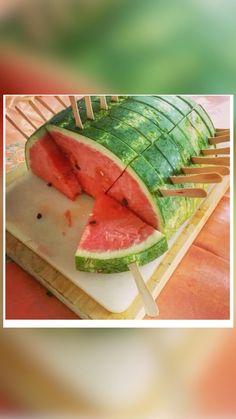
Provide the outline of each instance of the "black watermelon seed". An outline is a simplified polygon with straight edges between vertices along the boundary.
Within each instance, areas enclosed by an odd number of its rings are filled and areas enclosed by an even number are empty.
[[[46,186],[51,187],[52,185],[52,183],[50,182],[46,184],[48,185]]]
[[[128,205],[128,200],[125,198],[123,198],[121,202],[121,205],[125,207],[129,206]]]
[[[48,290],[46,293],[47,296],[52,297],[53,297],[53,293],[52,292]]]
[[[97,223],[96,220],[92,220],[88,223],[93,225]]]
[[[81,170],[80,166],[77,164],[75,164],[75,168],[78,170]]]
[[[41,219],[42,218],[42,214],[40,213],[37,214],[37,219]]]

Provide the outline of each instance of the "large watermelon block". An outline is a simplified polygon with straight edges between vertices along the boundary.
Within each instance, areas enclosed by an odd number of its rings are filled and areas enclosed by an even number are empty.
[[[177,96],[134,96],[123,97],[117,102],[108,101],[108,110],[100,110],[99,97],[92,98],[95,120],[87,120],[84,100],[77,101],[83,123],[84,129],[76,127],[73,113],[70,107],[56,115],[28,140],[26,147],[26,159],[31,170],[43,179],[54,184],[59,190],[72,199],[82,190],[97,199],[104,193],[124,205],[129,213],[135,214],[141,222],[161,231],[168,239],[194,211],[199,201],[197,199],[177,197],[160,197],[159,188],[183,188],[185,185],[173,185],[170,176],[181,174],[181,168],[191,164],[192,155],[200,155],[202,149],[210,147],[208,139],[215,131],[213,123],[203,108],[187,97]],[[107,260],[101,269],[105,271],[120,270],[117,266],[106,268]],[[87,263],[86,268],[96,269]],[[204,187],[201,185],[190,185],[191,186]],[[80,258],[80,262],[81,270],[83,264]]]
[[[164,253],[167,249],[167,242],[165,236],[149,225],[145,223],[128,209],[106,195],[100,195],[95,202],[93,210],[89,217],[88,221],[76,252],[76,266],[78,270],[94,272],[102,272],[107,273],[127,271],[129,263],[136,261],[139,265],[143,265]]]

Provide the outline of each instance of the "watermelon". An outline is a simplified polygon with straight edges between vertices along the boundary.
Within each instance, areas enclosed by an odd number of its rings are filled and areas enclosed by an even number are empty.
[[[206,112],[201,105],[197,105],[195,108],[195,110],[199,115],[203,121],[207,128],[211,137],[213,137],[215,134],[215,129],[213,124],[209,116]]]
[[[196,107],[196,103],[189,97],[185,96],[177,96],[177,98],[186,103],[191,111],[193,109]]]
[[[158,118],[160,118],[159,122],[161,127],[165,127],[167,132],[169,132],[183,117],[182,113],[178,110],[166,102],[161,100],[160,98],[151,96],[135,96],[132,98],[136,101],[138,101],[143,104],[149,105],[155,112],[158,115],[157,120],[158,122]]]
[[[189,137],[185,131],[178,125],[168,134],[169,138],[173,141],[178,148],[184,163],[184,166],[189,165],[191,160],[191,156],[196,155],[196,153],[191,141]]]
[[[186,101],[181,98],[183,97],[173,96],[167,96],[163,95],[161,96],[156,96],[156,97],[165,102],[169,104],[184,116],[185,116],[191,111],[192,107],[186,103]]]
[[[157,140],[154,143],[157,149],[160,151],[171,166],[173,171],[176,173],[180,172],[180,171],[184,164],[184,159],[182,155],[181,150],[176,143],[172,139],[168,134],[163,133],[161,137]]]
[[[158,186],[163,186],[156,176],[156,172],[153,166],[147,162],[144,158],[140,156],[126,169],[109,190],[108,194],[120,202],[124,201],[128,202],[128,207],[142,219],[162,232],[169,238],[186,219],[186,199],[181,197],[170,197],[162,198],[156,191]],[[177,185],[168,184],[164,184],[166,188],[175,188]]]
[[[112,202],[125,203],[127,218],[129,213],[136,217],[140,222],[161,233],[167,238],[171,237],[187,218],[192,215],[199,201],[197,199],[178,197],[161,197],[159,188],[183,188],[185,185],[173,185],[170,180],[171,176],[180,174],[183,166],[190,165],[192,155],[200,155],[202,149],[210,147],[208,138],[214,130],[214,126],[205,111],[191,99],[180,96],[134,96],[124,97],[113,103],[108,97],[108,110],[100,110],[99,97],[92,98],[95,120],[87,120],[84,100],[77,101],[84,129],[76,127],[71,106],[56,115],[29,139],[26,145],[26,157],[29,168],[37,175],[46,181],[51,183],[68,197],[74,199],[81,190],[97,199],[105,194],[110,199],[101,202]],[[100,260],[94,266],[86,264],[86,269],[99,269],[103,271],[119,270],[115,263],[110,265],[105,257],[104,265]],[[82,269],[83,263],[80,258],[76,265]],[[131,248],[136,245],[129,242],[131,254],[135,254]],[[120,261],[122,270],[125,264]],[[195,184],[189,186],[203,187]],[[109,268],[104,267],[108,262]],[[87,231],[91,230],[88,224]]]
[[[174,125],[171,120],[161,113],[160,107],[156,106],[156,102],[158,102],[158,98],[143,96],[134,96],[132,100],[127,100],[123,102],[122,107],[126,109],[130,110],[148,119],[152,123],[156,124],[160,131],[164,131],[168,132],[173,129]],[[146,97],[146,102],[144,101]]]
[[[52,139],[45,127],[42,127],[33,135],[29,139],[26,144],[26,160],[28,167],[33,173],[47,182],[49,186],[53,186],[63,193],[69,198],[73,200],[82,192],[81,186],[68,160],[61,150]]]
[[[125,107],[127,101],[125,101],[118,107],[113,107],[111,110],[111,116],[123,122],[125,122],[147,138],[151,143],[161,135],[161,131],[158,129],[157,124],[152,121],[138,112],[132,111]]]
[[[203,122],[201,118],[194,108],[194,110],[189,114],[188,114],[187,118],[190,122],[193,127],[194,127],[196,131],[199,135],[201,139],[200,146],[203,147],[207,148],[211,146],[210,145],[208,141],[209,136],[209,132],[207,126]]]
[[[127,271],[129,263],[136,261],[139,265],[143,265],[153,260],[162,254],[167,250],[167,244],[166,237],[149,225],[144,222],[127,208],[111,198],[107,195],[101,194],[96,200],[81,239],[75,256],[77,269],[83,271],[110,273]]]
[[[142,154],[143,151],[151,144],[149,140],[134,128],[130,126],[125,122],[115,119],[109,116],[101,118],[97,121],[96,120],[90,125],[96,128],[99,128],[114,135],[124,142],[130,147],[135,150],[138,154]]]

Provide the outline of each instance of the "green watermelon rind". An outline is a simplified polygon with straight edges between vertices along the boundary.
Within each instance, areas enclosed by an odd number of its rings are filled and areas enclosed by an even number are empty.
[[[143,99],[138,100],[139,97],[135,97],[130,98],[122,103],[121,107],[141,115],[142,116],[148,119],[150,122],[155,124],[157,128],[160,132],[168,132],[172,129],[174,125],[172,121],[161,113],[160,111],[149,103],[145,103],[145,100]],[[154,97],[153,100],[155,99]]]
[[[215,128],[213,123],[210,117],[203,107],[199,104],[195,109],[195,110],[199,115],[200,116],[207,127],[211,137],[213,137],[215,134]]]
[[[128,250],[124,249],[112,252],[107,251],[98,253],[88,252],[81,250],[77,251],[75,257],[76,269],[82,271],[88,272],[115,273],[129,271],[128,264],[132,262],[136,262],[140,266],[144,265],[154,260],[168,250],[168,244],[165,236],[157,231],[154,231],[153,240],[147,240],[143,243],[129,247]]]
[[[190,110],[194,109],[196,105],[196,101],[195,103],[189,96],[179,95],[177,95],[177,99],[178,98],[184,102],[189,106]]]
[[[202,119],[196,111],[195,108],[187,117],[191,124],[198,134],[199,136],[199,145],[201,148],[201,149],[210,147],[210,145],[208,141],[209,136],[209,132],[206,125],[205,124]]]
[[[184,101],[179,97],[177,96],[165,95],[161,95],[163,96],[154,96],[168,103],[173,107],[179,111],[181,114],[182,112],[183,117],[188,115],[187,114],[191,111],[192,108]]]
[[[79,142],[87,146],[91,147],[91,149],[95,150],[106,156],[115,162],[119,168],[123,171],[124,171],[127,166],[127,161],[123,162],[119,155],[115,154],[108,148],[108,144],[107,141],[101,142],[100,143],[91,138],[76,132],[53,125],[49,124],[48,123],[47,128],[48,132],[52,135],[57,133],[57,132],[70,137],[78,142]],[[114,147],[114,143],[112,146],[112,143],[110,148]],[[85,132],[87,131],[83,131],[81,132]],[[116,151],[118,148],[117,146]]]
[[[158,176],[162,179],[162,183],[168,182],[169,177],[173,175],[174,175],[175,172],[173,168],[161,151],[158,149],[155,141],[155,143],[151,145],[146,149],[142,155],[145,159],[155,170],[158,174]],[[146,175],[145,171],[143,171],[143,175]]]
[[[168,135],[176,145],[179,149],[184,165],[189,165],[191,161],[191,156],[195,154],[196,153],[191,143],[188,139],[188,137],[185,132],[181,129],[179,125],[177,125]]]
[[[181,152],[176,144],[171,138],[168,134],[162,134],[162,136],[157,140],[154,143],[157,149],[161,152],[168,162],[172,168],[174,173],[176,174],[180,172],[184,164],[184,160]]]
[[[159,187],[164,185],[164,181],[160,174],[156,171],[154,167],[149,163],[145,157],[145,156],[141,155],[134,159],[127,168],[127,170],[131,169],[137,174],[140,179],[150,192],[154,192]]]
[[[125,144],[139,154],[149,146],[150,141],[140,133],[134,128],[116,118],[111,117],[108,111],[104,110],[100,110],[99,103],[92,100],[93,106],[94,109],[94,102],[96,105],[94,112],[94,120],[87,120],[85,105],[81,104],[81,100],[77,102],[80,112],[80,116],[85,129],[89,129],[93,128],[110,133],[114,137],[116,137]],[[51,118],[48,123],[51,125],[55,125],[62,128],[67,129],[73,132],[77,132],[83,134],[83,130],[75,126],[75,121],[71,107],[70,107],[63,110],[59,113]],[[135,133],[137,138],[133,141],[126,137],[125,132],[126,129],[133,131],[133,136]],[[114,126],[120,125],[118,131],[112,128],[112,122]],[[122,136],[122,127],[125,133]],[[111,107],[118,103],[114,102]],[[110,121],[110,124],[107,122]]]
[[[215,133],[215,128],[213,123],[210,117],[203,107],[199,104],[196,104],[190,97],[182,96],[177,96],[178,98],[183,100],[185,103],[189,105],[189,106],[192,110],[194,109],[199,115],[204,123],[207,127],[212,137]]]
[[[80,134],[95,141],[107,149],[119,158],[126,166],[130,164],[138,155],[134,150],[121,140],[110,133],[100,129],[95,128],[91,126],[90,128],[86,128],[80,131]]]
[[[194,155],[198,155],[201,153],[201,149],[204,148],[204,142],[199,139],[199,135],[193,126],[188,118],[188,116],[186,116],[180,123],[178,126],[189,140],[194,150]]]
[[[97,121],[94,121],[91,126],[99,128],[111,133],[123,141],[129,146],[135,150],[138,154],[142,154],[143,151],[151,144],[150,141],[135,129],[126,123],[114,118],[110,116],[106,116],[105,118],[101,118]]]
[[[183,117],[182,113],[165,101],[161,101],[158,96],[133,96],[131,100],[139,102],[143,104],[144,104],[154,110],[157,115],[164,123],[165,128],[164,131],[166,132],[170,132],[173,128],[175,126],[180,122]],[[163,131],[163,128],[161,127],[161,131]]]
[[[161,135],[161,132],[155,124],[145,117],[139,113],[129,110],[121,106],[123,105],[122,103],[120,107],[112,108],[110,112],[110,115],[115,118],[127,123],[129,125],[134,128],[140,133],[146,137],[147,139],[151,143]]]
[[[162,227],[162,231],[169,237],[174,231],[174,226],[179,227],[189,217],[189,213],[186,208],[192,204],[192,198],[174,197],[160,197],[158,190],[161,187],[167,189],[177,189],[186,187],[182,184],[173,184],[169,181],[169,183],[154,181],[155,177],[153,171],[146,169],[151,165],[140,156],[132,162],[126,169],[132,177],[138,182],[140,187],[152,205],[152,207],[157,214]]]
[[[173,188],[181,187],[179,184],[178,186],[171,184],[159,184],[155,186],[152,183],[152,187],[147,187],[147,171],[146,169],[148,161],[143,165],[139,158],[136,159],[140,161],[138,165],[135,159],[126,169],[126,172],[138,183],[141,190],[148,200],[155,214],[158,221],[160,231],[167,235],[168,239],[174,231],[174,225],[177,225],[177,229],[186,219],[186,202],[185,198],[181,197],[161,197],[158,191],[158,187]],[[109,193],[112,197],[112,187]]]
[[[199,115],[199,105],[188,98],[182,96],[175,99],[182,103],[187,113],[187,106],[189,111],[177,125],[167,135],[165,126],[162,131],[149,119],[134,110],[130,111],[124,108],[132,102],[132,110],[135,103],[140,103],[136,106],[148,109],[152,115],[151,104],[146,105],[141,103],[146,100],[144,96],[137,96],[133,98],[125,97],[120,102],[109,102],[109,111],[100,110],[99,97],[92,99],[95,110],[96,121],[86,120],[83,130],[76,128],[72,110],[68,108],[62,111],[37,131],[28,141],[26,147],[26,161],[29,167],[27,151],[31,144],[46,130],[51,134],[57,130],[68,136],[80,141],[105,155],[115,162],[123,171],[127,170],[132,177],[138,182],[147,197],[153,209],[161,221],[162,231],[169,232],[174,230],[173,224],[176,223],[175,229],[188,218],[190,213],[194,211],[197,200],[190,198],[175,197],[161,198],[157,191],[160,186],[170,188],[182,187],[182,185],[172,185],[166,176],[176,175],[183,165],[189,165],[191,161],[191,156],[200,154],[202,148],[209,147],[207,140],[207,118],[211,121],[206,112],[202,111],[203,115]],[[154,143],[157,148],[157,152],[161,153],[168,167],[169,173],[164,177],[156,164],[152,163],[148,157],[148,150]],[[124,136],[122,140],[122,126],[126,127],[139,137],[146,139],[147,148],[141,151],[135,150],[133,146],[125,141],[125,128],[124,129]],[[95,125],[103,122],[109,116],[109,122],[114,121],[114,125],[119,124],[119,135],[114,135],[109,128],[106,132],[106,124],[101,128]],[[167,154],[171,152],[171,148],[179,152],[178,159],[168,158]],[[166,135],[168,140],[167,144],[169,152],[165,151],[161,145],[161,139]],[[194,110],[197,124],[194,128],[188,118]],[[77,105],[83,110],[83,118],[86,118],[85,106],[84,102],[80,100]],[[171,97],[165,98],[166,102],[171,102]],[[128,115],[135,117],[129,121]]]

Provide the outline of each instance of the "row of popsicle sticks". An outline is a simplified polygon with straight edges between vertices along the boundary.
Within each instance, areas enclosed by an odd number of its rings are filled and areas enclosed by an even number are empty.
[[[173,184],[187,184],[191,183],[208,184],[218,183],[222,181],[222,176],[229,175],[230,157],[230,147],[217,147],[217,148],[202,149],[203,156],[192,156],[192,166],[188,167],[182,167],[183,175],[177,176],[171,176],[170,179]],[[163,197],[170,196],[197,197],[205,197],[208,193],[202,188],[186,188],[172,189],[159,188],[158,190]],[[31,107],[45,123],[47,119],[38,104],[54,115],[57,113],[47,102],[42,96],[35,96],[35,102],[30,97],[28,101]],[[230,138],[230,133],[229,129],[223,128],[218,128],[214,137],[209,138],[209,144],[216,145],[223,143],[228,142]],[[77,100],[76,96],[67,96],[71,105],[76,124],[79,128],[84,129],[77,104]],[[93,120],[94,116],[91,98],[91,96],[84,96],[87,119]],[[37,129],[37,127],[30,117],[17,104],[15,106],[16,111],[30,124],[32,128]],[[28,136],[7,113],[6,118],[15,129],[17,129],[27,140]],[[107,110],[108,106],[106,96],[99,96],[100,104],[100,109]],[[68,106],[63,97],[59,96],[52,96],[65,108]],[[111,100],[115,102],[119,100],[119,96],[111,96]],[[202,165],[201,167],[193,166],[196,165]]]

